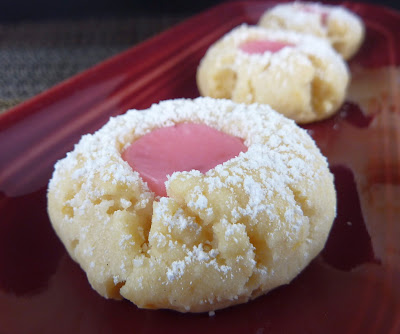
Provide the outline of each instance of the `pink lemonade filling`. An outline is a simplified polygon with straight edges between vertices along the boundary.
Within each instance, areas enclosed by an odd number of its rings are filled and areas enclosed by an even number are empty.
[[[238,156],[240,152],[246,152],[247,148],[244,144],[242,139],[233,136],[222,132],[203,124],[187,123],[180,123],[173,126],[165,127],[154,130],[135,141],[122,153],[122,157],[133,169],[139,173],[142,178],[148,185],[151,191],[160,196],[166,196],[165,180],[167,180],[167,176],[177,171],[186,171],[197,170],[204,173],[222,163]]]
[[[321,23],[324,27],[325,26],[327,25],[328,15],[329,15],[328,12],[324,11],[321,9],[316,8],[312,6],[302,6],[301,9],[302,11],[310,13],[319,14],[321,19]]]
[[[264,40],[250,40],[252,41],[247,41],[241,44],[239,47],[241,50],[249,54],[261,54],[267,51],[274,53],[279,51],[285,47],[289,46],[293,47],[295,45],[287,42],[278,41]]]

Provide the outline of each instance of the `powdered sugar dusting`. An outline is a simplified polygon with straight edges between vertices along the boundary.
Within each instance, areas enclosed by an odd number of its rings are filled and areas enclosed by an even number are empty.
[[[200,309],[226,302],[240,300],[239,296],[253,293],[245,287],[254,275],[260,278],[258,289],[274,270],[276,254],[270,255],[272,262],[265,266],[259,262],[269,252],[252,244],[258,226],[271,225],[267,240],[285,240],[288,248],[293,249],[307,229],[309,222],[302,208],[313,203],[300,200],[316,187],[315,183],[327,172],[327,161],[320,154],[311,137],[292,121],[275,112],[266,105],[247,105],[208,98],[180,99],[161,102],[144,111],[130,110],[126,114],[112,118],[104,127],[92,135],[84,136],[67,158],[57,162],[49,190],[60,196],[68,196],[66,202],[72,209],[66,211],[65,226],[73,226],[80,242],[98,233],[109,248],[98,255],[98,249],[103,249],[101,243],[96,243],[96,248],[77,247],[74,255],[83,258],[91,271],[102,270],[102,276],[115,284],[126,282],[120,293],[134,299],[137,294],[146,292],[145,287],[162,285],[171,293],[183,293],[194,280],[203,288],[193,289],[193,293],[207,292],[198,297],[196,304]],[[131,142],[155,128],[176,124],[181,122],[201,123],[243,139],[248,150],[203,174],[196,170],[173,173],[166,182],[168,197],[155,197],[140,177],[121,157],[121,153]],[[59,190],[69,172],[74,181],[74,194],[63,195]],[[217,296],[212,293],[214,283],[219,285],[224,292]],[[179,310],[191,310],[190,301],[180,303]],[[149,220],[145,222],[141,215],[145,210],[150,211]],[[84,218],[91,211],[100,222]],[[118,198],[116,190],[123,190]],[[157,294],[153,293],[151,298],[158,299]],[[128,192],[135,188],[134,196]],[[101,185],[107,179],[107,186]],[[181,298],[179,294],[173,298]],[[83,193],[87,196],[82,200]]]
[[[185,266],[185,262],[183,261],[174,261],[171,266],[171,267],[167,269],[167,279],[171,282],[181,277],[184,273]]]
[[[236,59],[235,57],[236,66],[240,66],[244,59],[257,67],[262,66],[272,66],[289,65],[293,66],[293,62],[287,62],[287,58],[295,56],[297,61],[304,64],[309,63],[308,57],[312,55],[320,57],[332,59],[336,64],[336,55],[326,40],[315,36],[305,34],[301,34],[293,31],[268,29],[256,26],[250,26],[246,24],[242,24],[228,33],[221,39],[221,43],[231,44],[238,49]],[[248,40],[268,40],[289,43],[289,45],[276,52],[268,52],[250,54],[241,50],[239,46]],[[295,73],[295,68],[287,69],[291,73]]]
[[[345,59],[349,59],[358,49],[363,39],[365,28],[361,18],[345,7],[338,5],[331,5],[313,2],[294,1],[286,3],[279,4],[266,11],[260,18],[258,25],[269,29],[295,31],[324,38],[332,44],[332,45]]]
[[[227,266],[220,267],[215,260],[216,256],[218,255],[218,251],[214,250],[214,249],[206,253],[203,249],[203,244],[197,245],[199,246],[194,246],[192,250],[187,250],[187,254],[184,259],[172,262],[171,266],[167,268],[166,274],[169,282],[172,282],[180,278],[184,275],[186,266],[194,262],[206,263],[215,267],[219,270],[225,271],[230,270],[225,267]]]

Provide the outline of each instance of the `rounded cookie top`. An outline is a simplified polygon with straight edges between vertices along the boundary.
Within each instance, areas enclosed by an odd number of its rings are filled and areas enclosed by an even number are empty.
[[[269,104],[272,108],[299,123],[307,123],[327,118],[338,110],[344,100],[349,80],[349,72],[347,66],[343,60],[325,40],[316,37],[283,30],[271,30],[244,24],[229,32],[209,48],[201,61],[197,71],[197,84],[201,95],[217,98],[227,98],[240,103],[257,103]],[[256,43],[261,44],[273,45],[275,49],[263,51],[251,45]],[[256,52],[249,51],[249,44],[251,49],[256,49]]]
[[[93,288],[107,298],[127,298],[141,308],[167,308],[185,312],[209,311],[247,301],[293,279],[320,251],[324,245],[335,215],[336,199],[332,176],[328,169],[326,160],[307,133],[266,105],[248,105],[208,98],[198,98],[193,100],[181,99],[161,102],[144,111],[132,110],[123,115],[113,118],[101,129],[92,135],[85,135],[68,156],[57,163],[48,190],[48,211],[55,230],[71,255],[84,269]],[[248,150],[203,174],[196,170],[173,173],[166,183],[167,197],[156,197],[137,173],[121,157],[122,152],[134,141],[154,129],[183,122],[200,123],[243,139]]]
[[[359,16],[344,7],[336,5],[328,5],[318,3],[297,1],[277,5],[266,11],[261,17],[258,24],[263,27],[273,29],[282,29],[296,31],[298,32],[312,34],[319,37],[326,38],[337,51],[346,59],[351,58],[358,50],[364,38],[365,32],[364,24]]]

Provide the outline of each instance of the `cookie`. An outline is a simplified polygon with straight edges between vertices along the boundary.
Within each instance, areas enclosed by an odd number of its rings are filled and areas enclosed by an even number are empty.
[[[289,282],[305,268],[324,246],[336,212],[336,197],[332,177],[326,161],[307,132],[266,105],[237,104],[229,100],[204,98],[163,101],[144,111],[132,110],[113,118],[97,132],[83,136],[72,152],[57,163],[48,187],[48,211],[53,227],[71,256],[84,270],[92,287],[104,297],[117,299],[126,298],[141,308],[158,309],[163,308],[186,312],[207,312],[245,302]],[[202,125],[239,139],[245,146],[236,156],[202,173],[196,170],[173,172],[165,182],[166,196],[160,196],[153,192],[132,163],[124,161],[125,152],[141,138],[157,130],[186,123]]]
[[[261,103],[270,105],[272,108],[299,123],[308,123],[328,118],[337,111],[344,101],[349,81],[349,72],[347,66],[343,60],[331,47],[325,40],[309,35],[305,35],[287,31],[268,30],[260,27],[250,26],[244,24],[232,30],[210,47],[201,61],[197,71],[197,84],[201,95],[216,98],[226,98],[241,103]]]
[[[259,20],[258,25],[271,29],[282,29],[295,31],[314,35],[329,40],[334,49],[342,55],[345,60],[350,59],[358,50],[364,40],[365,30],[363,22],[359,16],[344,7],[336,5],[327,5],[318,3],[297,1],[277,5],[264,13]]]

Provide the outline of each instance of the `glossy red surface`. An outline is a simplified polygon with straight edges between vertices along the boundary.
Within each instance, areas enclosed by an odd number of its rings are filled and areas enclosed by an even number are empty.
[[[377,69],[372,75],[384,74],[379,81],[371,79],[363,90],[372,96],[367,106],[348,101],[332,119],[306,126],[331,164],[338,193],[338,215],[324,251],[291,283],[251,302],[216,312],[214,317],[163,311],[139,310],[129,302],[105,300],[91,289],[82,270],[68,256],[52,230],[46,212],[46,187],[55,161],[65,155],[82,134],[94,131],[106,122],[110,116],[122,113],[129,108],[144,108],[163,99],[198,96],[195,81],[196,66],[209,45],[241,22],[255,23],[272,2],[231,2],[213,8],[138,46],[77,76],[0,116],[0,333],[205,333],[400,333],[400,97],[399,81],[400,49],[400,14],[383,8],[347,2],[343,3],[362,17],[367,27],[366,40],[357,56],[351,61],[350,68]],[[383,85],[389,89],[378,96]]]

